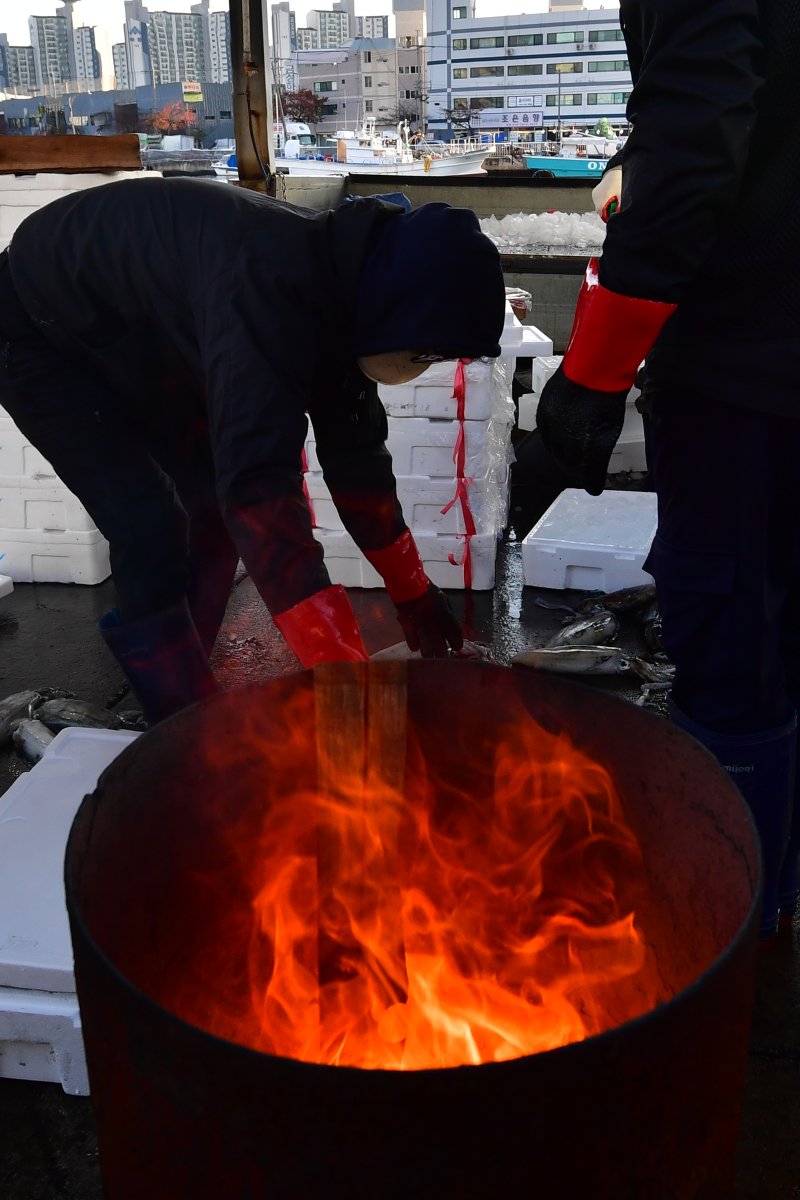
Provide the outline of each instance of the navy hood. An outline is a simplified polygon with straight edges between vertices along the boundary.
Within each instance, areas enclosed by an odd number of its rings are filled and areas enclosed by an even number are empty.
[[[501,352],[499,342],[505,319],[505,287],[499,253],[489,238],[483,234],[474,212],[441,203],[429,203],[411,212],[390,216],[382,223],[367,254],[358,283],[354,332],[355,352],[358,357],[403,350],[439,354],[447,358],[497,357]]]

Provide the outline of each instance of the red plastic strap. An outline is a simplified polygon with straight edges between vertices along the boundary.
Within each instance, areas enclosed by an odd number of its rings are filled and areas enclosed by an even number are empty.
[[[383,578],[390,596],[395,604],[403,603],[417,599],[427,590],[429,583],[420,554],[410,530],[406,529],[390,546],[379,550],[364,551],[365,557]]]
[[[598,260],[593,258],[589,262],[576,307],[572,331],[562,364],[563,373],[572,381],[588,389],[607,392],[628,391],[633,384],[640,364],[652,347],[665,323],[678,305],[658,301],[633,298],[609,291],[599,283]]]
[[[313,504],[309,492],[308,487],[306,483],[305,476],[308,472],[308,458],[304,447],[301,453],[301,465],[303,476],[303,482],[302,486],[304,495],[311,517],[311,521],[312,527],[317,528]]]
[[[466,458],[465,417],[466,383],[464,368],[472,359],[459,359],[455,372],[453,397],[457,403],[457,418],[459,425],[453,456],[453,460],[456,468],[456,491],[454,497],[441,511],[443,516],[458,502],[461,506],[465,532],[456,536],[464,539],[464,551],[461,563],[457,563],[454,554],[448,555],[448,561],[455,566],[462,566],[464,571],[464,585],[467,590],[471,589],[472,581],[471,539],[477,532],[469,501],[469,490],[472,480],[466,476],[464,471]]]

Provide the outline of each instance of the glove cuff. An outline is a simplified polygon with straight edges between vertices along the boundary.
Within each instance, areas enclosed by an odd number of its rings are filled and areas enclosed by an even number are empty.
[[[587,389],[608,392],[627,392],[633,384],[640,364],[656,340],[664,324],[678,306],[664,302],[632,298],[608,290],[599,283],[598,260],[593,258],[589,263],[577,302],[571,335],[562,363],[563,372],[571,381]]]
[[[275,624],[304,667],[308,668],[322,662],[366,660],[368,656],[348,597],[342,585],[333,585],[316,593],[273,618]]]
[[[396,605],[417,599],[426,592],[429,582],[417,547],[410,532],[407,528],[394,543],[384,549],[364,551],[365,557],[383,578],[389,595]]]

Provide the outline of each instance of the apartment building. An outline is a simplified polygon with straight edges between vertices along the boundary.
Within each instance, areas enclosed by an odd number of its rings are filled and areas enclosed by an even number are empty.
[[[36,84],[39,87],[54,87],[69,82],[73,75],[70,39],[71,30],[70,24],[64,16],[29,16],[28,21],[30,41],[34,59]]]
[[[95,82],[100,80],[102,73],[99,53],[97,48],[94,28],[87,26],[81,26],[74,30],[75,81]]]
[[[311,10],[307,15],[306,26],[317,30],[319,40],[318,49],[328,49],[340,47],[351,38],[350,18],[349,13],[345,11]]]
[[[210,65],[210,81],[215,82],[227,82],[232,80],[233,76],[231,57],[231,50],[230,15],[229,11],[209,12],[208,19],[208,54]]]
[[[32,95],[37,89],[36,63],[32,46],[18,46],[8,45],[7,38],[0,50],[0,68],[4,67],[3,78],[3,87],[12,93],[18,93],[22,95]]]
[[[586,9],[574,4],[552,4],[550,13],[476,18],[474,0],[462,4],[447,0],[427,0],[428,122],[431,134],[446,137],[452,134],[455,110],[462,109],[472,131],[530,137],[560,130],[593,128],[603,116],[618,130],[626,127],[625,109],[631,88],[629,67],[617,9]]]

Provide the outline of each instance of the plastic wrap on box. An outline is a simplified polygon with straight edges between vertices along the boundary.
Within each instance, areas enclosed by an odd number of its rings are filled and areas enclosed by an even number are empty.
[[[0,528],[0,569],[16,582],[51,582],[93,585],[101,582],[110,576],[109,548],[106,540],[97,532],[66,531],[10,530]]]
[[[456,478],[396,477],[397,493],[405,522],[413,532],[446,533],[466,533],[465,516],[460,497],[464,497],[469,506],[476,533],[496,533],[502,529],[507,519],[509,467],[506,461],[481,479],[465,477],[462,490],[457,494]],[[344,526],[321,473],[306,473],[305,479],[312,505],[315,526],[322,529],[342,530]]]
[[[315,530],[314,535],[323,548],[326,564],[333,583],[340,583],[346,587],[374,588],[384,586],[381,577],[363,557],[352,539],[345,533],[320,530]],[[418,547],[427,576],[441,588],[459,590],[465,589],[465,571],[464,567],[465,539],[456,535],[415,534],[414,539]],[[497,537],[487,534],[469,538],[473,590],[489,590],[494,587]]]
[[[590,496],[581,489],[566,489],[550,507],[524,539],[522,545],[524,584],[543,588],[597,590],[608,592],[653,581],[643,568],[657,525],[657,503],[655,493],[607,490],[600,496]]]
[[[421,417],[453,419],[458,418],[458,406],[454,391],[457,366],[453,361],[431,364],[414,382],[394,386],[378,385],[379,395],[388,415],[392,417]],[[514,368],[514,358],[504,356],[498,359],[474,361],[464,366],[465,390],[464,418],[468,420],[483,420],[509,414],[513,421],[513,406],[511,387]]]
[[[423,476],[431,478],[453,478],[456,470],[455,451],[462,424],[456,420],[418,417],[388,417],[387,445],[392,457],[393,470],[396,476]],[[464,443],[464,472],[468,477],[482,478],[499,462],[510,462],[510,433],[513,421],[507,416],[463,421]],[[305,444],[308,469],[315,472],[321,470],[312,429]]]

